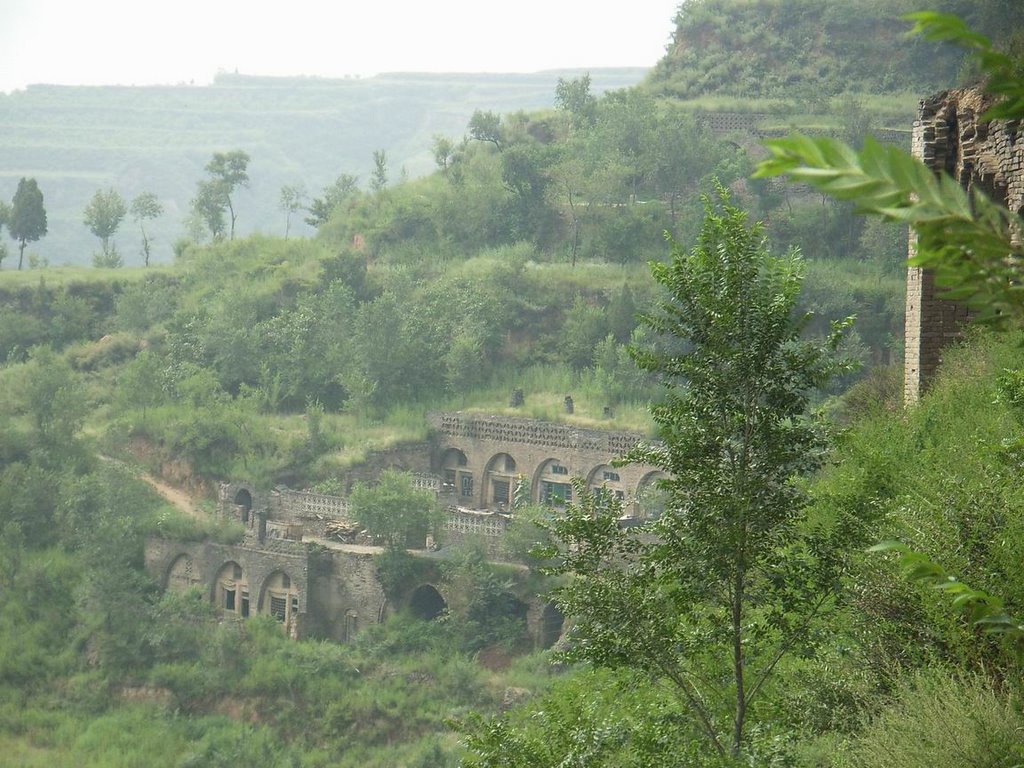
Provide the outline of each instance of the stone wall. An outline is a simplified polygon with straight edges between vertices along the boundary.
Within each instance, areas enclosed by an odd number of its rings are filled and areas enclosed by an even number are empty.
[[[495,502],[495,483],[523,483],[529,490],[530,502],[544,501],[545,486],[570,483],[576,477],[593,489],[605,488],[622,499],[628,512],[636,511],[637,494],[663,473],[654,467],[645,465],[611,466],[613,462],[639,443],[644,437],[637,433],[588,429],[566,424],[456,412],[431,414],[429,418],[436,435],[433,470],[445,480],[442,491],[453,495],[458,505],[466,508],[503,510],[505,505]]]
[[[342,642],[351,640],[354,634],[365,626],[378,623],[384,618],[387,610],[387,601],[376,575],[373,553],[317,549],[311,562],[309,627],[312,634]]]
[[[501,513],[463,509],[455,506],[448,508],[442,528],[442,545],[447,547],[460,544],[468,540],[485,543],[489,556],[500,558],[504,555],[502,542],[510,521],[510,516]]]
[[[219,603],[217,588],[219,574],[233,562],[241,568],[241,575],[233,578],[246,585],[250,600],[249,613],[254,614],[260,613],[268,587],[279,574],[285,574],[289,579],[297,600],[297,614],[289,617],[288,632],[297,638],[308,633],[307,620],[309,592],[309,547],[296,542],[278,541],[258,546],[245,544],[231,545],[208,542],[184,542],[152,538],[145,543],[145,563],[147,571],[165,589],[184,591],[191,587],[197,587],[215,604]],[[239,605],[233,612],[241,614]]]
[[[912,153],[936,173],[946,172],[968,190],[979,190],[1019,215],[1024,208],[1024,144],[1019,123],[1001,121],[979,122],[978,118],[992,102],[992,98],[976,89],[960,89],[943,92],[921,102],[920,115],[913,128]],[[907,277],[904,394],[906,403],[915,403],[929,384],[942,360],[942,351],[958,337],[969,314],[964,307],[940,299],[931,273],[918,268],[909,268]],[[911,236],[910,256],[915,254],[916,240]]]

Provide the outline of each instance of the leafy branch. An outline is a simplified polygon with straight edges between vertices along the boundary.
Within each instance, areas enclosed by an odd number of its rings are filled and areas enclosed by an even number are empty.
[[[762,178],[785,174],[837,199],[854,202],[858,213],[872,214],[910,226],[917,234],[917,253],[909,264],[931,270],[938,286],[944,288],[943,298],[962,302],[977,313],[977,320],[992,323],[1024,320],[1024,246],[1020,243],[1024,228],[1022,219],[976,190],[969,193],[947,174],[936,174],[922,162],[899,149],[867,138],[861,153],[834,139],[794,134],[788,137],[764,142],[772,157],[760,163],[753,177]],[[983,115],[982,119],[1024,119],[1024,64],[993,49],[990,39],[972,31],[956,16],[923,11],[905,17],[916,23],[910,34],[920,34],[932,41],[952,41],[974,52],[987,77],[986,90],[1004,98]]]
[[[1005,98],[981,115],[981,120],[1004,119],[1010,120],[1019,119],[1024,115],[1024,63],[995,49],[990,39],[970,29],[962,19],[954,15],[926,11],[907,14],[904,18],[915,23],[907,36],[918,35],[931,42],[951,42],[973,53],[986,76],[985,91]]]
[[[898,565],[906,579],[943,592],[951,598],[951,606],[965,614],[968,620],[987,634],[1001,634],[1017,645],[1017,653],[1024,653],[1024,623],[1006,613],[1001,599],[963,583],[926,555],[896,541],[885,541],[869,548],[867,552],[892,552],[898,555]]]
[[[765,142],[772,156],[759,165],[754,177],[768,177],[784,174],[835,198],[854,202],[858,213],[872,214],[911,226],[918,235],[917,254],[909,263],[932,270],[945,298],[962,302],[977,312],[979,321],[1000,322],[1010,319],[1024,320],[1024,249],[1014,236],[1024,231],[1024,221],[978,191],[969,193],[947,174],[935,175],[925,164],[894,146],[884,145],[868,137],[861,153],[832,138],[795,135]]]

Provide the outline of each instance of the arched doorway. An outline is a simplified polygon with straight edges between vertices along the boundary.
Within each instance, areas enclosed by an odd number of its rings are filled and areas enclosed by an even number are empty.
[[[609,502],[613,499],[618,501],[622,506],[622,514],[629,514],[633,511],[626,508],[626,496],[625,487],[622,483],[620,474],[618,469],[608,464],[597,466],[589,475],[587,481],[587,486],[597,502]]]
[[[511,506],[517,481],[517,464],[513,457],[506,453],[499,453],[490,459],[485,467],[480,507],[484,509],[496,509],[502,511],[508,510]]]
[[[249,522],[252,505],[252,496],[249,490],[242,488],[235,495],[234,503],[239,514],[241,521],[246,524]]]
[[[657,470],[648,473],[639,482],[635,498],[634,515],[640,519],[657,519],[664,512],[669,500],[669,490],[663,486],[662,481],[668,479],[668,474]]]
[[[461,505],[472,505],[474,498],[474,479],[472,471],[468,468],[468,458],[464,452],[455,448],[450,448],[443,453],[441,465],[442,485],[442,493],[454,496]]]
[[[214,604],[221,610],[229,614],[235,614],[243,618],[248,617],[250,613],[250,601],[249,584],[242,568],[237,562],[228,561],[219,570],[213,585],[213,596]]]
[[[542,611],[538,641],[539,646],[543,649],[548,649],[555,645],[561,637],[564,627],[564,616],[556,604],[552,603],[547,603]]]
[[[431,621],[439,617],[447,611],[447,603],[435,587],[429,584],[425,584],[416,588],[410,597],[409,609],[413,616],[426,621]]]

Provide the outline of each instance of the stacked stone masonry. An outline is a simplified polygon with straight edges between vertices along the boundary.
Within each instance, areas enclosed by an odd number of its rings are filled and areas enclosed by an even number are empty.
[[[1024,207],[1024,145],[1019,122],[994,121],[987,123],[979,121],[979,116],[992,104],[992,98],[977,89],[960,89],[942,92],[922,102],[912,137],[912,153],[936,173],[947,173],[967,190],[978,190],[1019,215]],[[930,272],[912,267],[908,270],[906,304],[904,398],[908,404],[917,402],[941,364],[943,350],[956,340],[970,315],[965,307],[938,298],[940,293]],[[911,236],[910,257],[915,254],[916,240]]]

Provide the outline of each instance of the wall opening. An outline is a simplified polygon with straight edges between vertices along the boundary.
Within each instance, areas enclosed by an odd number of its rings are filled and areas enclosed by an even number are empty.
[[[225,613],[233,613],[245,618],[249,613],[249,584],[242,568],[238,563],[229,560],[220,568],[214,582],[213,591],[214,604]]]
[[[447,605],[443,597],[432,585],[425,584],[418,587],[412,594],[409,604],[409,610],[415,617],[427,621],[431,621],[439,617],[447,611]]]
[[[239,490],[235,497],[234,502],[240,516],[241,522],[248,523],[250,518],[250,514],[252,507],[252,498],[251,493],[245,488]]]
[[[441,466],[442,484],[441,493],[457,496],[459,504],[468,506],[473,503],[474,491],[474,477],[465,453],[458,449],[450,448],[443,454]]]
[[[298,591],[289,575],[282,571],[275,571],[264,581],[263,594],[259,609],[261,613],[272,615],[276,620],[289,627],[293,626],[298,616],[299,604],[299,595]]]
[[[513,501],[513,495],[517,482],[517,464],[513,457],[506,453],[499,453],[489,460],[485,469],[481,502],[481,508],[490,508],[505,511],[510,507]]]
[[[539,503],[554,507],[562,507],[572,502],[573,498],[569,467],[561,459],[551,458],[542,463],[535,474],[535,501]]]
[[[355,636],[358,629],[358,613],[353,609],[346,610],[344,621],[343,636],[345,641],[351,641]]]
[[[540,647],[544,649],[550,648],[556,644],[561,637],[564,627],[564,616],[556,604],[552,603],[547,603],[544,608],[541,616],[540,631],[538,639]]]

